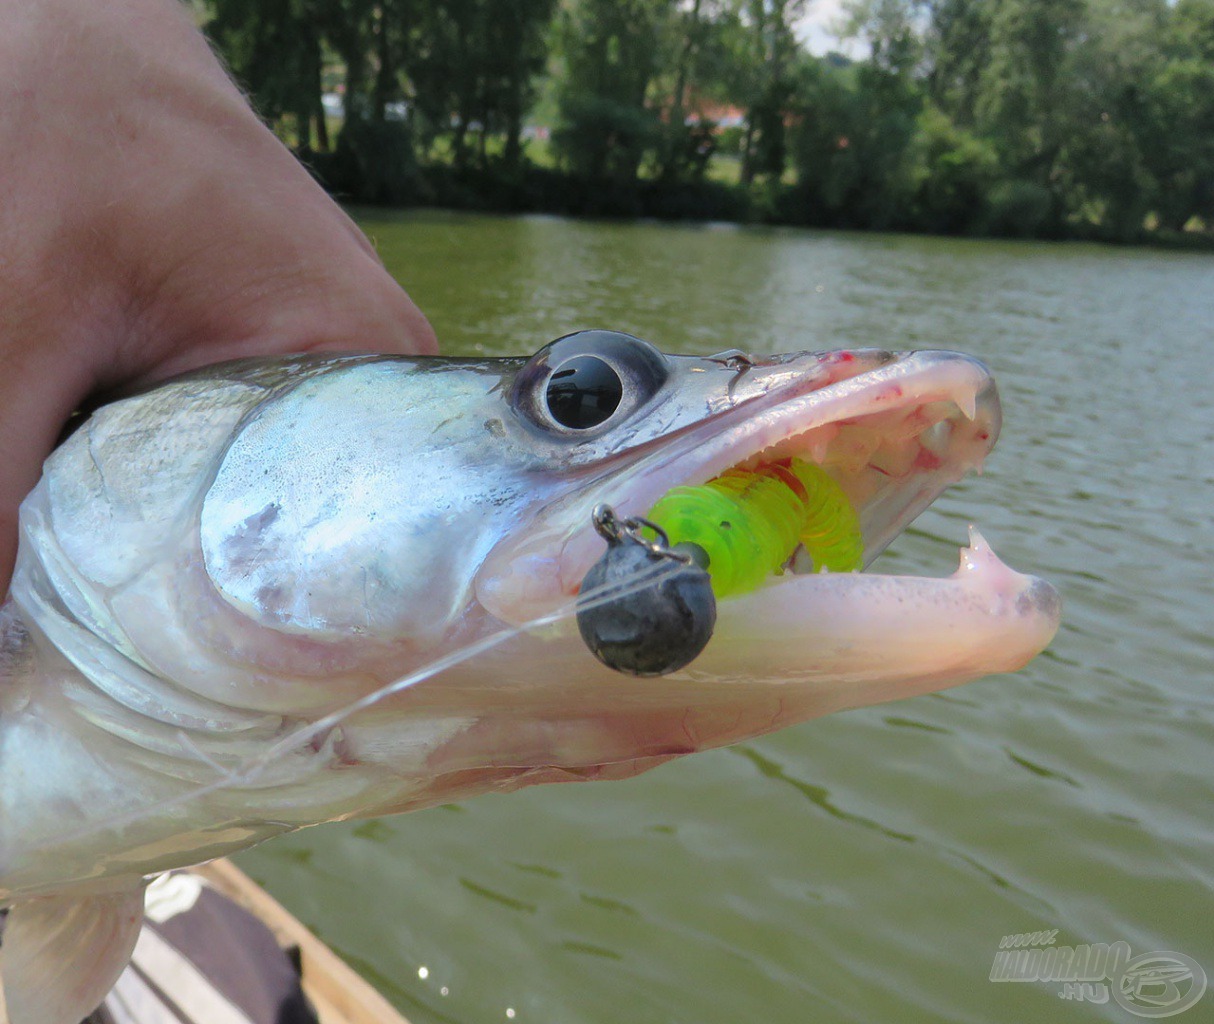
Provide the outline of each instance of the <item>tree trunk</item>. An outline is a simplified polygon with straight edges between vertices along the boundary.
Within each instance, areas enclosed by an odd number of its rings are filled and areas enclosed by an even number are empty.
[[[467,151],[466,138],[468,126],[466,118],[460,113],[452,140],[453,165],[458,170],[463,170],[467,162]]]
[[[301,144],[310,148],[313,122],[315,121],[317,149],[321,151],[329,151],[329,141],[323,103],[323,90],[322,73],[323,61],[320,38],[310,26],[307,43],[309,92],[306,109],[301,110],[302,121]]]
[[[386,119],[386,107],[393,89],[395,68],[389,35],[388,12],[382,3],[376,7],[377,20],[376,35],[376,53],[378,64],[373,89],[371,113],[373,121],[382,122]]]
[[[742,150],[742,159],[740,175],[741,183],[746,186],[751,185],[755,176],[754,159],[754,116],[752,111],[747,118]]]
[[[328,152],[332,149],[326,121],[326,115],[322,101],[315,111],[315,120],[317,143],[318,150],[322,152]]]
[[[366,98],[364,94],[364,86],[366,71],[365,53],[361,47],[356,46],[342,54],[346,68],[344,92],[342,99],[343,105],[343,119],[347,121],[366,116]]]
[[[506,134],[503,158],[505,168],[508,174],[513,175],[519,167],[521,156],[522,106],[523,78],[525,73],[523,60],[519,59],[512,62],[511,78],[503,106]]]
[[[521,162],[521,141],[522,119],[516,97],[512,97],[511,105],[506,112],[506,136],[503,157],[505,168],[509,174],[514,174],[518,169]]]
[[[663,180],[673,180],[679,176],[680,166],[679,151],[683,139],[686,115],[686,93],[690,61],[696,45],[702,0],[695,0],[689,13],[686,38],[681,48],[676,66],[675,82],[659,176]]]
[[[489,131],[489,117],[488,110],[482,104],[479,118],[480,128],[478,139],[478,160],[479,166],[483,171],[487,165],[487,142]]]

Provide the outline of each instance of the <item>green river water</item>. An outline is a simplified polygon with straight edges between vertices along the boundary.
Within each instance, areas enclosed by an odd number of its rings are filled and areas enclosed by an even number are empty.
[[[306,830],[244,854],[239,862],[383,990],[415,1022],[779,1024],[786,1022],[1130,1022],[1143,1019],[1115,1003],[1061,998],[1061,983],[988,981],[1002,936],[1057,928],[1057,945],[1127,942],[1134,954],[1176,950],[1214,973],[1214,256],[1124,249],[746,229],[368,213],[358,215],[391,269],[430,317],[448,354],[528,354],[552,338],[585,326],[624,329],[673,352],[776,351],[862,346],[955,348],[980,356],[994,369],[1004,399],[1004,434],[985,474],[951,490],[881,557],[878,571],[947,575],[972,520],[1011,566],[1048,577],[1064,595],[1064,624],[1051,649],[1024,670],[940,694],[828,717],[739,746],[686,758],[627,783],[542,787],[395,818]],[[1214,1021],[1214,991],[1175,1018],[1183,1024]]]

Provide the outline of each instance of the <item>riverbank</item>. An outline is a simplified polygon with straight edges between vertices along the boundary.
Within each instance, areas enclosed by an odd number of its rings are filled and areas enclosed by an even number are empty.
[[[585,176],[525,162],[513,173],[436,163],[418,165],[405,147],[384,146],[382,141],[373,146],[354,144],[328,153],[304,152],[297,154],[322,184],[341,202],[399,208],[433,208],[472,212],[513,214],[536,213],[604,220],[648,219],[687,222],[757,224],[962,237],[1101,242],[1214,252],[1214,230],[1168,230],[1146,226],[1139,231],[1114,233],[1098,222],[1061,218],[1050,213],[1050,196],[1026,183],[981,197],[965,223],[950,222],[915,204],[892,210],[836,209],[800,183],[763,181],[745,185],[712,180],[666,181],[639,177],[629,180]]]

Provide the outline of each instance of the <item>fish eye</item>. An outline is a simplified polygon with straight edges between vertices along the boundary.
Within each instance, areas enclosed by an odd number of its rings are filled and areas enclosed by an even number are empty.
[[[510,403],[527,421],[546,432],[561,435],[580,444],[622,423],[659,393],[671,370],[666,357],[651,344],[618,331],[588,330],[564,336],[540,349],[519,368],[512,385]]]
[[[623,396],[623,383],[615,369],[602,359],[590,354],[569,359],[554,369],[546,388],[546,401],[549,412],[556,422],[571,429],[584,430],[597,426],[609,418],[618,407]]]

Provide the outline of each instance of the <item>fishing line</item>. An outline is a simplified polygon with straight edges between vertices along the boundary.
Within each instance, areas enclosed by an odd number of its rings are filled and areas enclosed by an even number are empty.
[[[163,799],[141,807],[137,810],[60,834],[54,842],[65,844],[107,831],[117,831],[166,811],[181,808],[225,789],[252,788],[267,769],[304,745],[325,736],[351,716],[517,637],[575,616],[579,610],[593,609],[655,585],[682,569],[680,563],[664,560],[652,563],[636,572],[626,580],[614,579],[582,591],[578,596],[549,612],[518,625],[507,626],[427,663],[404,675],[283,736],[262,753],[247,759],[232,769],[225,769],[183,731],[179,735],[183,748],[195,755],[200,762],[216,769],[220,777],[176,796]]]
[[[506,626],[444,655],[274,740],[266,749],[228,769],[185,729],[176,733],[180,750],[216,773],[216,778],[179,794],[61,835],[57,842],[68,843],[103,831],[116,831],[228,789],[256,788],[270,768],[310,744],[314,753],[322,756],[331,733],[350,717],[523,634],[575,617],[589,653],[613,670],[640,676],[668,674],[691,662],[710,640],[716,616],[713,594],[753,589],[768,573],[779,570],[800,545],[822,569],[858,569],[863,548],[857,515],[837,483],[818,467],[793,458],[748,470],[733,469],[699,487],[674,487],[655,505],[648,518],[619,519],[607,505],[595,507],[591,523],[607,543],[607,551],[586,575],[579,596],[519,625]]]

